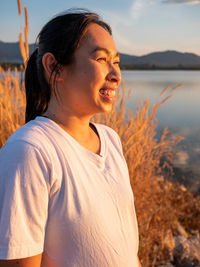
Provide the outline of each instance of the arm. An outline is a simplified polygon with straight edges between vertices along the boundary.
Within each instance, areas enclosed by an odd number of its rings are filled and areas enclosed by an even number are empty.
[[[40,267],[41,263],[42,254],[40,254],[38,255],[26,258],[10,260],[0,260],[0,266],[3,267]]]
[[[0,230],[0,245],[1,249],[0,262],[0,267],[15,266],[32,266],[36,267],[40,266],[40,263],[34,265],[32,262],[38,262],[39,258],[32,255],[38,255],[42,253],[44,247],[45,231],[45,226],[47,221],[48,211],[48,168],[40,152],[29,144],[19,141],[5,145],[0,151]],[[23,265],[26,263],[31,265]]]

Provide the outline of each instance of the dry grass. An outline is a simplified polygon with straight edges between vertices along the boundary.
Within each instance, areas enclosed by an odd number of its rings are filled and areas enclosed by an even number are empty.
[[[188,230],[200,230],[200,226],[199,221],[196,221],[194,215],[200,214],[200,198],[196,198],[188,191],[182,191],[180,185],[170,183],[164,179],[167,170],[168,175],[173,175],[172,163],[176,155],[177,145],[184,138],[168,135],[167,127],[164,129],[160,138],[156,139],[156,130],[157,124],[156,115],[157,109],[170,98],[172,94],[181,84],[171,89],[169,95],[156,104],[149,110],[149,100],[140,103],[135,114],[132,112],[125,110],[125,100],[130,97],[130,90],[126,96],[126,91],[122,83],[122,96],[118,91],[117,100],[112,112],[108,115],[100,115],[96,116],[95,121],[104,123],[117,131],[121,138],[125,155],[129,170],[131,183],[134,193],[140,236],[140,249],[139,254],[143,267],[154,266],[159,263],[165,264],[170,257],[169,242],[173,243],[173,237],[176,233],[177,224],[180,223]],[[162,96],[168,92],[170,88],[165,88],[160,95]]]
[[[11,134],[25,122],[25,94],[24,81],[20,81],[20,77],[18,75],[17,69],[15,69],[14,74],[11,74],[10,68],[6,73],[0,66],[0,126],[1,124],[0,133],[0,148]],[[28,31],[29,27],[28,22],[28,10],[26,6],[24,6],[25,25],[24,30],[25,44],[23,40],[23,35],[21,31],[19,34],[19,41],[20,49],[24,64],[26,67],[26,62],[29,56]],[[18,9],[18,13],[21,18],[22,12],[21,0],[17,0]]]
[[[116,101],[112,111],[109,115],[99,115],[94,118],[95,121],[103,123],[111,127],[117,131],[121,138],[123,144],[124,154],[126,158],[130,174],[131,184],[134,192],[140,235],[140,248],[139,255],[144,267],[153,266],[159,263],[165,263],[169,256],[169,251],[167,251],[165,246],[166,240],[170,235],[175,234],[177,222],[180,222],[188,231],[195,230],[200,230],[200,226],[198,222],[198,217],[200,220],[200,199],[194,197],[190,192],[180,190],[180,186],[168,182],[163,179],[163,171],[167,168],[170,173],[173,160],[176,154],[176,145],[181,141],[181,137],[168,138],[168,132],[165,128],[159,140],[156,137],[156,130],[157,124],[156,117],[156,111],[169,97],[164,98],[161,102],[155,105],[149,111],[149,101],[146,100],[138,106],[136,113],[134,114],[125,110],[127,95],[126,97],[125,89],[122,85],[122,90],[118,92]],[[9,71],[6,73],[0,68],[0,122],[1,126],[0,131],[0,148],[12,133],[24,123],[25,101],[24,86],[24,82],[21,83],[17,71],[12,75]],[[130,90],[128,94],[130,98]]]
[[[0,126],[1,124],[0,131],[0,147],[1,147],[10,135],[18,128],[22,125],[24,124],[25,105],[25,101],[24,84],[23,82],[21,83],[17,70],[12,75],[9,69],[6,74],[3,69],[0,67]]]

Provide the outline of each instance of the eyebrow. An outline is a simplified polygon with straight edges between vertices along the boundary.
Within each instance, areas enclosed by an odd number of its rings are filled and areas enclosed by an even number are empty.
[[[112,54],[111,53],[109,49],[101,47],[96,47],[92,52],[92,54],[98,51],[102,51],[106,53],[108,55]],[[120,57],[120,53],[118,52],[116,52],[115,57]]]

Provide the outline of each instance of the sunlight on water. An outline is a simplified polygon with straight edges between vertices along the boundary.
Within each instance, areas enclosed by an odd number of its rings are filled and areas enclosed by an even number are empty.
[[[144,99],[149,98],[151,105],[152,105],[162,99],[159,96],[163,89],[168,86],[171,88],[175,87],[178,84],[183,83],[183,85],[175,91],[172,98],[168,101],[159,109],[157,117],[158,117],[160,126],[167,126],[175,128],[190,127],[200,127],[200,107],[199,103],[200,97],[200,72],[196,71],[122,71],[122,79],[124,80],[126,88],[132,88],[133,93],[131,98],[127,104],[128,104],[129,109],[135,111],[140,99]]]
[[[200,98],[200,71],[122,71],[122,78],[125,84],[126,89],[132,88],[132,95],[127,104],[128,108],[133,111],[135,111],[140,100],[149,99],[151,106],[161,100],[160,94],[165,87],[170,86],[169,91],[178,84],[183,83],[182,86],[173,92],[173,97],[170,99],[160,107],[157,113],[158,124],[159,128],[168,127],[171,133],[184,136],[183,146],[180,150],[174,165],[179,168],[183,173],[187,173],[187,177],[184,179],[191,179],[185,182],[194,188],[196,186],[194,181],[198,180],[200,183],[200,166],[199,162],[200,156],[200,104],[199,106]]]

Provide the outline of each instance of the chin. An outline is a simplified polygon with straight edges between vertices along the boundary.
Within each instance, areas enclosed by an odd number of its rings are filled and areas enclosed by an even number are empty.
[[[108,114],[112,111],[113,107],[113,104],[102,104],[104,105],[99,105],[97,109],[96,110],[95,114],[104,113],[104,114]]]
[[[111,106],[113,105],[109,106],[103,109],[102,112],[102,113],[109,114],[112,110],[113,107]]]

